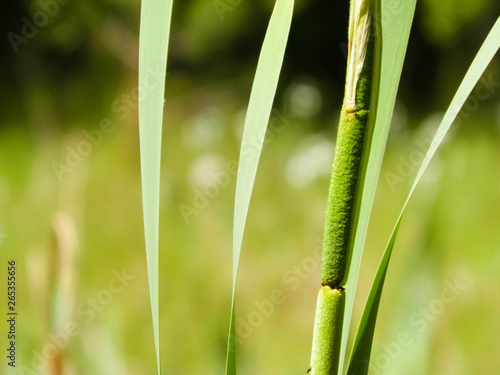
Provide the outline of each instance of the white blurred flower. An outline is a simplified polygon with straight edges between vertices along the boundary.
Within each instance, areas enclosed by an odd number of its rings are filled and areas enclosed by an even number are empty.
[[[223,157],[218,154],[212,154],[205,154],[197,158],[192,166],[189,171],[189,180],[192,185],[199,187],[207,186],[208,184],[212,183],[214,174],[224,169],[225,161]]]
[[[215,143],[222,137],[224,120],[222,111],[219,108],[212,106],[203,109],[198,113],[183,127],[182,138],[186,145],[195,149],[203,148]]]
[[[318,177],[327,176],[331,173],[332,164],[334,152],[334,148],[333,143],[323,136],[318,134],[314,134],[307,137],[298,148],[297,153],[291,156],[286,165],[286,179],[291,186],[298,188],[304,187],[314,182]]]
[[[322,105],[322,100],[321,95],[316,85],[310,82],[299,82],[291,84],[287,91],[286,98],[287,104],[292,112],[303,118],[309,118],[317,114]]]

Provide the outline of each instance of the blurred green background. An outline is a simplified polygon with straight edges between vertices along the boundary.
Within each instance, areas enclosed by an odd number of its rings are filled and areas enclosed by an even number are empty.
[[[0,218],[2,270],[11,257],[18,261],[19,364],[43,374],[154,374],[155,362],[143,238],[137,122],[137,56],[140,1],[91,0],[86,2],[42,0],[4,3],[0,79]],[[274,1],[193,1],[175,2],[166,85],[161,203],[160,273],[162,364],[164,374],[223,374],[230,303],[232,223],[235,177],[244,116],[258,55]],[[500,178],[498,171],[500,131],[500,64],[496,58],[460,114],[458,120],[425,177],[404,219],[384,293],[373,353],[372,374],[498,374],[500,337],[499,256]],[[238,284],[238,358],[241,374],[302,374],[308,369],[316,296],[319,284],[319,263],[315,256],[321,238],[338,114],[343,96],[348,1],[298,1],[274,111],[278,126],[268,132],[248,218]],[[376,266],[423,155],[426,144],[478,48],[498,16],[500,5],[497,0],[419,1],[368,237],[355,314],[359,315]],[[55,344],[63,348],[57,355],[50,351]],[[117,273],[127,275],[120,288]],[[278,295],[279,304],[267,302]]]

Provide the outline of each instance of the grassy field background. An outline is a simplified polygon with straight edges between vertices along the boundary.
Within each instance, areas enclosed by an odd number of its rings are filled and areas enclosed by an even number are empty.
[[[7,259],[17,260],[18,325],[18,363],[29,375],[140,375],[156,373],[143,233],[137,112],[137,41],[140,2],[95,1],[63,3],[26,43],[14,45],[7,36],[1,46],[0,125],[0,262],[1,343],[7,348],[6,295]],[[210,1],[198,0],[175,3],[165,99],[160,220],[160,288],[161,357],[164,374],[221,374],[224,370],[231,298],[232,226],[235,184],[243,122],[255,67],[273,1],[244,2],[221,15]],[[500,215],[500,105],[500,67],[496,58],[468,102],[417,191],[403,219],[381,305],[370,374],[467,374],[498,375],[500,367],[499,347]],[[297,2],[287,53],[249,211],[237,288],[238,368],[241,374],[305,374],[309,366],[315,306],[319,282],[319,254],[337,125],[344,84],[348,2]],[[366,244],[366,257],[362,266],[354,317],[359,317],[377,265],[434,129],[471,61],[500,11],[498,1],[420,0],[418,7]],[[32,21],[41,8],[39,0],[8,4],[0,22],[1,35],[23,34],[24,18]],[[7,370],[6,356],[1,355],[0,374]],[[54,356],[56,346],[62,349],[61,356]]]
[[[112,373],[143,374],[154,372],[153,347],[142,228],[137,131],[134,114],[121,121],[111,115],[115,129],[59,178],[53,163],[64,163],[69,153],[88,139],[81,129],[48,136],[20,129],[2,131],[1,142],[0,187],[2,211],[2,253],[19,261],[20,363],[28,364],[71,322],[76,324],[79,332],[65,344],[63,361],[78,374],[101,374]],[[414,357],[427,358],[428,373],[495,374],[500,365],[495,352],[499,338],[493,334],[500,309],[497,294],[500,240],[498,235],[500,178],[495,168],[499,159],[500,121],[495,112],[477,112],[451,134],[426,176],[404,220],[384,296],[374,352],[374,369],[386,373]],[[234,166],[237,160],[243,107],[228,111],[216,101],[193,106],[196,94],[166,101],[161,201],[161,236],[160,240],[162,361],[166,374],[222,373],[223,369],[230,298],[232,212],[235,182]],[[322,232],[335,126],[321,132],[291,104],[274,107],[291,118],[278,132],[268,134],[248,220],[238,288],[238,312],[239,363],[242,374],[267,373],[301,373],[307,370],[319,273],[318,248]],[[400,105],[396,116],[377,194],[358,294],[363,301],[380,255],[407,192],[425,143],[439,114],[426,116],[418,130],[408,130],[412,115]],[[130,278],[120,292],[107,292],[117,272]],[[422,373],[422,368],[413,367],[404,373]],[[452,292],[442,292],[453,284]],[[429,345],[420,342],[429,337]]]

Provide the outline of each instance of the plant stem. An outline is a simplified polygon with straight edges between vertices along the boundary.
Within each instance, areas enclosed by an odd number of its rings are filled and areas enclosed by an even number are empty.
[[[332,289],[327,286],[325,286],[320,289],[318,296],[314,331],[313,346],[311,364],[311,370],[312,374],[337,374],[339,362],[340,345],[336,344],[341,341],[343,316],[345,305],[345,293],[343,289]]]
[[[321,274],[322,286],[318,298],[315,323],[311,364],[311,372],[315,375],[338,375],[345,303],[345,292],[343,286],[347,281],[349,268],[352,231],[355,226],[353,218],[365,137],[369,114],[371,90],[374,38],[372,20],[373,16],[371,0],[351,0],[349,27],[349,42],[347,76],[344,101],[341,113],[328,199],[323,242]]]

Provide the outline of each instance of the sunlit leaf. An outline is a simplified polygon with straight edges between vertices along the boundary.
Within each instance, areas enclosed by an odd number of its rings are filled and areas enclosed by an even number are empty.
[[[232,291],[231,313],[226,370],[227,375],[236,375],[234,312],[235,308],[235,292],[238,267],[244,230],[251,196],[264,139],[265,132],[269,119],[281,69],[292,18],[294,2],[293,0],[277,0],[270,21],[263,44],[250,97],[242,140],[237,180],[235,203],[233,237],[233,258]]]
[[[161,374],[160,355],[159,324],[158,281],[159,194],[160,184],[160,163],[162,127],[166,65],[172,6],[172,0],[143,0],[141,10],[139,53],[139,122],[143,205],[145,240],[154,337],[156,352],[158,374]]]
[[[348,367],[344,365],[347,354],[347,343],[358,277],[366,236],[375,193],[387,140],[388,134],[408,41],[415,8],[416,0],[410,0],[403,2],[396,0],[377,0],[375,4],[375,20],[378,36],[376,40],[373,84],[374,90],[372,94],[371,104],[374,114],[369,120],[362,167],[360,173],[362,177],[355,206],[354,225],[349,275],[346,285],[346,306],[345,310],[340,362],[340,366],[344,374]]]
[[[415,179],[392,233],[373,282],[356,337],[348,371],[348,375],[362,375],[368,373],[368,366],[378,310],[380,300],[389,262],[404,212],[421,178],[460,110],[487,67],[500,47],[500,17],[493,27],[468,70],[440,124],[429,148],[418,171]]]

